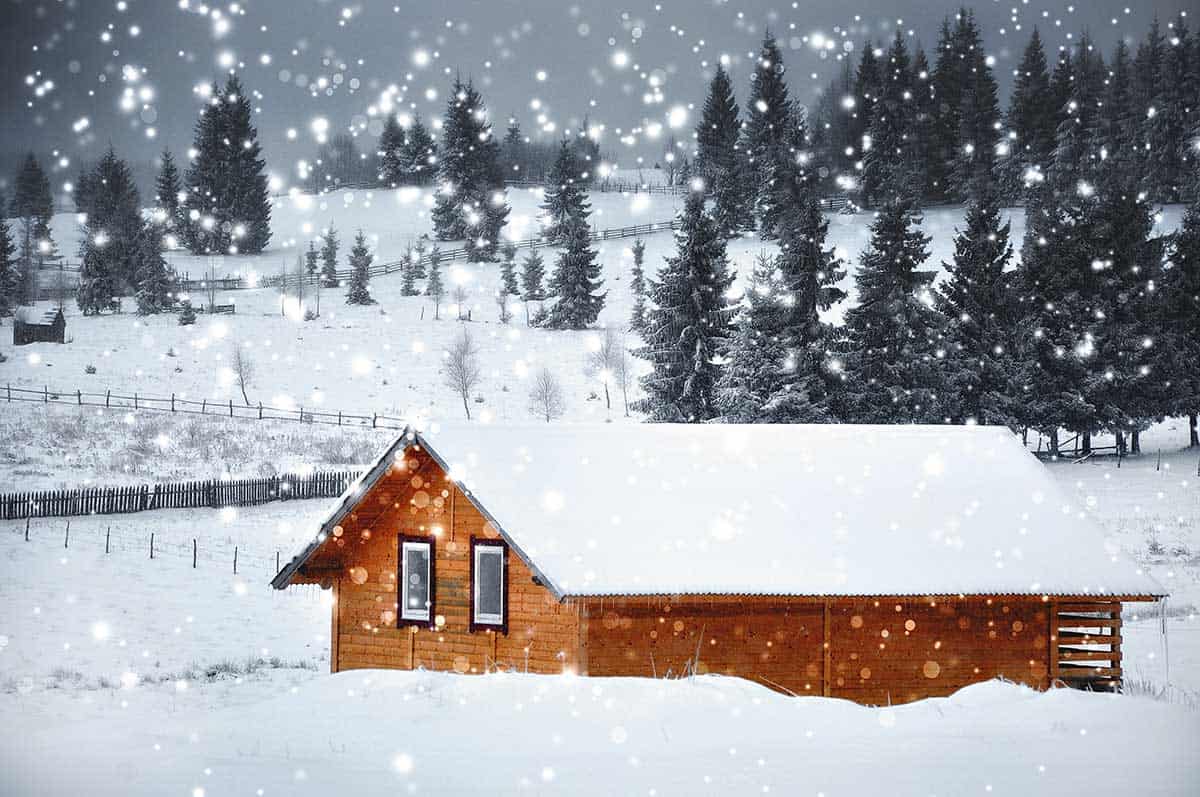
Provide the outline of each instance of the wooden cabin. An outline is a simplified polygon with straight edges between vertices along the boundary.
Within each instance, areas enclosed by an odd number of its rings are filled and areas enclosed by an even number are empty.
[[[474,673],[505,669],[538,673],[661,677],[710,672],[743,677],[786,692],[841,697],[868,704],[898,703],[947,694],[973,682],[1000,677],[1042,689],[1059,684],[1111,689],[1120,685],[1122,604],[1160,599],[1165,591],[1135,565],[1106,549],[1102,534],[1006,429],[984,427],[647,425],[471,427],[405,432],[337,502],[308,544],[275,576],[275,588],[306,582],[333,589],[331,669],[416,668]]]
[[[56,308],[45,312],[39,321],[28,321],[20,319],[15,319],[13,325],[13,345],[18,346],[38,342],[65,343],[65,333],[66,321],[61,308]]]

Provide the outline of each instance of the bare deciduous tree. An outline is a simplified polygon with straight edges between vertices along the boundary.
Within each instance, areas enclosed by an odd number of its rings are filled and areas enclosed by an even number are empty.
[[[469,295],[465,286],[460,284],[455,286],[452,293],[452,298],[456,306],[457,320],[463,320],[464,316],[464,309],[469,299]]]
[[[543,367],[536,375],[529,397],[529,411],[532,415],[542,418],[548,423],[561,416],[565,413],[565,400],[562,389],[554,375],[548,368]]]
[[[622,333],[618,356],[615,361],[614,380],[621,389],[625,417],[629,417],[629,398],[628,391],[634,380],[634,373],[633,362],[626,341],[626,334]]]
[[[610,327],[606,327],[596,349],[588,353],[585,365],[585,374],[599,379],[604,386],[606,405],[606,409],[611,412],[611,404],[610,383],[618,382],[618,370],[622,368],[627,372],[628,366],[622,366],[621,360],[626,357],[625,349],[615,330]],[[627,385],[622,385],[623,392],[627,391]]]
[[[498,308],[499,319],[502,324],[507,324],[511,321],[512,313],[509,303],[509,295],[503,291],[498,291],[495,296],[495,300]]]
[[[253,386],[255,374],[255,366],[248,352],[244,346],[235,341],[232,347],[230,367],[234,375],[234,381],[242,393],[245,404],[249,407],[250,403],[246,389]]]
[[[445,384],[454,391],[461,399],[467,419],[471,419],[469,405],[470,395],[481,382],[482,370],[479,364],[479,350],[467,329],[463,328],[462,333],[456,340],[446,355],[446,368],[444,374]]]

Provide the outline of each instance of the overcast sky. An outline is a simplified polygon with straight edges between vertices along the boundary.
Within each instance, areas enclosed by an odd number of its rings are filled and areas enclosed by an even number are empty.
[[[838,54],[856,61],[864,38],[890,37],[898,24],[931,51],[941,17],[956,12],[956,4],[934,0],[806,0],[802,2],[743,0],[586,0],[251,0],[207,5],[191,0],[0,0],[0,156],[31,148],[66,160],[56,168],[55,185],[75,177],[80,159],[93,159],[111,143],[130,160],[148,161],[164,146],[184,153],[201,99],[195,88],[235,68],[255,95],[261,140],[271,171],[286,183],[295,179],[297,160],[312,155],[323,119],[331,132],[354,125],[367,138],[378,130],[379,110],[387,107],[439,117],[455,70],[476,79],[495,121],[517,115],[526,133],[553,137],[585,116],[605,126],[603,146],[622,165],[633,165],[637,155],[655,158],[672,121],[688,136],[702,100],[705,80],[719,57],[729,57],[741,103],[746,98],[752,54],[768,26],[780,39],[794,95],[809,103],[838,67]],[[978,0],[974,5],[1007,102],[1012,70],[1035,23],[1051,50],[1086,28],[1107,52],[1120,37],[1135,45],[1156,13],[1165,28],[1189,0],[1078,0],[1074,3]],[[655,140],[656,124],[667,129]]]

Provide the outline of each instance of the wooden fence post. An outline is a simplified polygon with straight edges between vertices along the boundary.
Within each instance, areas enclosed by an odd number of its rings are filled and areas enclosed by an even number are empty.
[[[150,537],[150,559],[153,560],[154,556],[154,534],[155,533],[151,532]]]
[[[276,554],[276,572],[278,573],[280,569],[280,553],[277,549]]]
[[[193,537],[193,569],[196,569],[197,565],[197,554],[198,548],[197,539]]]
[[[66,524],[65,536],[64,541],[64,549],[69,548],[69,541],[70,523],[69,519]]]
[[[28,517],[26,518],[25,535],[25,541],[27,542],[29,541],[30,521]]]
[[[111,394],[111,390],[106,390],[105,407],[108,408],[110,407]]]
[[[170,401],[171,412],[174,413],[175,411],[175,395],[172,391]]]
[[[230,417],[233,417],[234,413],[233,408],[233,403],[232,399],[230,399],[229,404],[229,413]]]
[[[82,395],[80,390],[77,390],[77,401],[78,405],[82,406]]]
[[[136,391],[135,391],[133,396],[134,404],[134,409],[137,410],[138,408],[138,396]]]
[[[48,403],[48,386],[44,386],[44,403]]]
[[[110,544],[111,525],[106,530],[105,551],[105,555],[109,554]]]
[[[238,550],[238,546],[235,545],[235,548],[233,562],[233,572],[236,576],[237,572]]]

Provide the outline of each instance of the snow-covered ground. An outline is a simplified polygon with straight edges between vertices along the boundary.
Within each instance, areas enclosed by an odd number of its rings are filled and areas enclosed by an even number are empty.
[[[438,418],[459,416],[460,404],[439,375],[444,352],[465,325],[480,345],[483,376],[474,413],[479,420],[509,422],[529,419],[527,396],[532,375],[547,364],[564,386],[567,421],[623,420],[621,407],[604,408],[601,383],[583,372],[588,350],[597,333],[530,329],[524,325],[524,309],[518,304],[511,324],[501,325],[494,297],[500,283],[496,264],[446,263],[449,284],[465,284],[472,323],[455,322],[453,309],[444,305],[438,321],[428,297],[402,297],[399,275],[376,277],[371,287],[378,306],[346,306],[342,289],[322,291],[320,320],[301,322],[302,311],[293,303],[284,314],[280,295],[270,288],[219,293],[216,302],[237,304],[236,316],[201,317],[194,327],[179,327],[174,316],[140,318],[132,315],[85,318],[68,302],[68,345],[36,344],[15,349],[6,333],[0,337],[0,383],[68,391],[109,389],[210,400],[242,400],[227,365],[232,342],[249,345],[256,372],[249,398],[271,405]],[[258,258],[190,258],[172,255],[179,271],[276,274],[284,263],[292,269],[298,246],[331,220],[342,233],[344,257],[352,230],[362,227],[373,239],[378,261],[399,259],[408,243],[430,229],[428,195],[412,188],[283,198],[273,214],[273,247]],[[683,197],[665,195],[594,193],[594,225],[608,227],[667,220],[675,215]],[[630,314],[631,238],[597,243],[608,298],[600,323],[624,330]],[[853,272],[869,237],[870,213],[830,215],[830,243],[849,264],[843,286],[852,296],[827,314],[835,322],[853,301]],[[954,228],[961,223],[962,207],[940,207],[926,210],[924,228],[932,238],[929,269],[952,257]],[[510,191],[512,235],[523,238],[533,227],[541,197],[536,188]],[[731,242],[729,252],[735,268],[744,277],[761,251],[774,252],[774,246],[749,237]],[[652,275],[675,250],[671,233],[647,236],[646,269]],[[63,251],[73,251],[78,230],[73,215],[55,218],[55,231]],[[1180,221],[1180,207],[1164,208],[1158,228],[1172,231]],[[1011,213],[1014,243],[1023,235],[1023,213]],[[554,269],[554,252],[545,254],[548,274]],[[635,349],[641,342],[630,332],[626,345]]]

